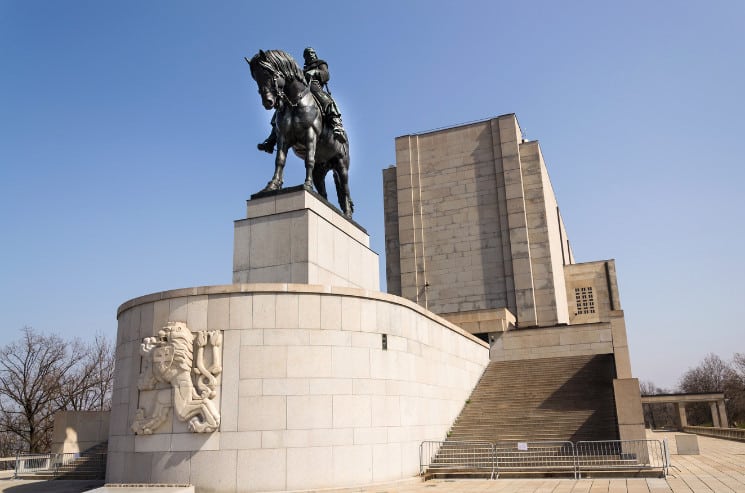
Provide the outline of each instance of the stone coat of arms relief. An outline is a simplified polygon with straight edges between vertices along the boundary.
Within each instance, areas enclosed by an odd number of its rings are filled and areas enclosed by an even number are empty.
[[[217,431],[220,423],[219,404],[216,399],[219,376],[221,372],[222,334],[220,330],[191,332],[183,322],[170,322],[159,331],[157,337],[145,337],[140,346],[142,364],[138,384],[140,395],[140,407],[131,428],[136,434],[151,434],[166,422],[172,409],[180,421],[187,423],[190,431],[198,433]],[[142,399],[146,391],[151,391],[148,399]],[[142,402],[150,400],[150,406]]]

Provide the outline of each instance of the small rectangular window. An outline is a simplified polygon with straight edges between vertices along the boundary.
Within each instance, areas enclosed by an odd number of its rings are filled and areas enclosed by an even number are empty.
[[[576,311],[575,315],[594,314],[595,312],[595,308],[593,292],[593,287],[583,287],[581,288],[575,288]]]
[[[387,334],[382,334],[382,350],[386,351],[387,349]]]

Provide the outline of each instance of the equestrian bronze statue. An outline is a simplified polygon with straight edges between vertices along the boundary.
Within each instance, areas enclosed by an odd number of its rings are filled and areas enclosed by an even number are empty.
[[[304,54],[306,63],[304,72],[288,53],[276,50],[261,51],[250,59],[246,59],[250,66],[252,77],[257,83],[263,106],[268,110],[276,110],[272,122],[272,134],[257,148],[272,153],[276,144],[275,168],[274,175],[263,191],[279,190],[283,183],[283,171],[288,151],[291,147],[296,155],[305,161],[306,173],[304,188],[310,191],[314,186],[319,194],[326,198],[325,176],[329,171],[333,172],[339,206],[346,217],[351,218],[353,211],[348,182],[349,154],[348,139],[341,123],[341,116],[330,94],[323,90],[329,80],[328,67],[325,61],[319,60],[312,48],[307,48]]]

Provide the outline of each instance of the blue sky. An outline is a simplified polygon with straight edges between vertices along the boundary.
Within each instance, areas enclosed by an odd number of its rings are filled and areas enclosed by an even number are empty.
[[[739,1],[515,2],[487,1],[265,2],[263,8],[249,2],[0,0],[0,345],[18,337],[24,324],[67,337],[88,337],[97,332],[115,337],[117,306],[130,298],[166,289],[231,282],[233,221],[245,216],[245,200],[264,186],[273,171],[272,158],[254,148],[268,134],[270,113],[263,109],[243,57],[264,49],[284,49],[300,60],[304,46],[313,46],[330,65],[332,87],[351,140],[351,191],[356,206],[355,219],[368,230],[384,274],[384,250],[381,170],[395,162],[394,137],[515,112],[527,138],[540,141],[577,261],[616,258],[635,376],[668,387],[711,351],[728,360],[734,352],[745,352],[745,305],[743,155],[739,148],[745,134],[744,2]],[[303,164],[294,157],[288,162],[285,185],[301,183]]]

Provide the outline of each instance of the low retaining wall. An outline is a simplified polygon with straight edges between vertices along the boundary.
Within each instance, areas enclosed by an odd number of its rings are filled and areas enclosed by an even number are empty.
[[[201,491],[227,492],[281,490],[360,485],[415,476],[419,467],[418,445],[425,439],[443,439],[488,362],[488,346],[449,322],[400,297],[357,289],[293,284],[239,284],[168,291],[131,300],[120,307],[118,316],[117,359],[109,444],[107,483],[192,483]],[[173,415],[150,435],[135,435],[130,427],[147,398],[137,387],[142,366],[140,346],[144,337],[153,337],[169,321],[185,323],[191,332],[222,330],[222,366],[216,399],[221,419],[218,431],[211,433],[193,433]]]
[[[97,445],[107,441],[108,437],[110,411],[61,411],[54,414],[54,422],[53,437],[51,448],[51,453],[76,453],[85,451]]]
[[[715,427],[693,426],[683,426],[683,432],[700,435],[737,441],[745,442],[745,429],[739,428],[725,428]]]
[[[491,350],[491,359],[497,361],[505,361],[600,354],[614,354],[613,336],[610,322],[570,326],[566,325],[542,328],[513,329],[508,331],[494,333],[495,338]]]

